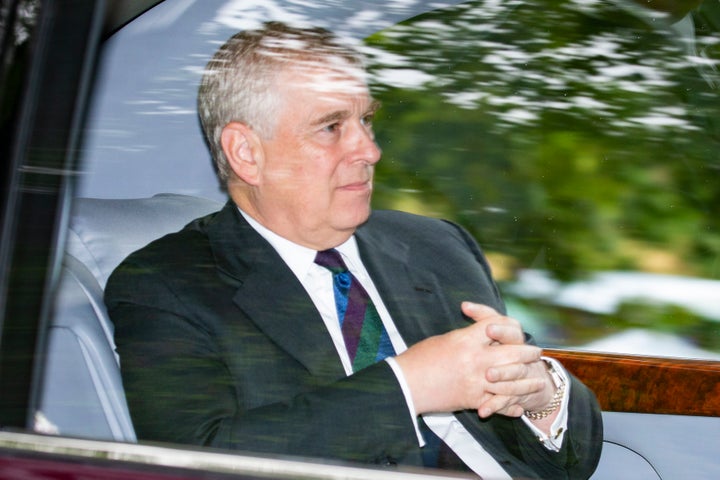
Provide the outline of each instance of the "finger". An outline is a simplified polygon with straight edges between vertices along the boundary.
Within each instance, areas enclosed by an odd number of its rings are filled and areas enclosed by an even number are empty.
[[[521,405],[515,404],[511,404],[507,408],[499,410],[495,413],[511,417],[521,417],[525,411]]]
[[[511,322],[504,324],[490,323],[486,328],[486,335],[494,342],[502,344],[514,344],[519,345],[525,343],[525,335],[519,323],[510,318]]]
[[[542,349],[536,346],[524,344],[518,345],[513,344],[509,345],[497,345],[490,348],[486,349],[478,354],[485,355],[485,363],[489,368],[512,364],[530,364],[539,361],[542,354]]]
[[[528,378],[530,373],[530,368],[528,364],[522,363],[503,365],[489,368],[486,372],[486,379],[491,382],[497,382],[510,381],[519,379]]]
[[[517,397],[496,395],[492,397],[478,408],[478,415],[482,418],[487,418],[494,414],[500,414],[512,417],[519,417],[524,413],[524,409],[517,401]]]
[[[504,415],[510,417],[518,417],[522,416],[525,411],[521,405],[517,404],[510,404],[504,408],[495,411],[494,414],[499,414]]]
[[[504,324],[511,324],[519,327],[520,323],[515,319],[502,314],[488,305],[466,301],[461,303],[461,308],[464,314],[469,317],[478,322],[487,320],[491,320],[495,323]]]
[[[544,390],[545,384],[541,379],[533,378],[510,381],[497,382],[488,384],[485,391],[486,395],[482,399],[480,406],[478,408],[478,413],[483,419],[493,414],[498,413],[509,416],[520,416],[526,408],[522,407],[532,398]]]
[[[461,303],[461,308],[464,314],[477,322],[490,319],[496,317],[500,317],[500,314],[494,309],[486,305],[467,301]]]
[[[542,391],[545,387],[545,383],[542,379],[532,378],[525,378],[515,380],[489,383],[486,388],[486,392],[495,395],[517,397],[517,403],[521,402],[529,396]]]

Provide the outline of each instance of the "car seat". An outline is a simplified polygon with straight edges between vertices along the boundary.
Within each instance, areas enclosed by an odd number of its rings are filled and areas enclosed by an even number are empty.
[[[113,337],[113,326],[107,314],[103,300],[103,290],[112,271],[129,254],[163,235],[180,229],[191,220],[221,208],[219,202],[183,195],[161,194],[149,198],[135,199],[97,199],[81,198],[74,201],[52,319],[49,325],[45,365],[37,415],[46,427],[39,429],[64,435],[97,439],[135,442],[136,438],[125,399]]]

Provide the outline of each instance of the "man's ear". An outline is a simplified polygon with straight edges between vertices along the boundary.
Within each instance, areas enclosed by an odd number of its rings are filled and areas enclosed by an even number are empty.
[[[262,159],[262,150],[260,140],[252,129],[243,123],[239,122],[230,122],[223,129],[221,133],[221,145],[227,159],[230,168],[238,178],[250,185],[255,185],[258,183],[261,163]]]

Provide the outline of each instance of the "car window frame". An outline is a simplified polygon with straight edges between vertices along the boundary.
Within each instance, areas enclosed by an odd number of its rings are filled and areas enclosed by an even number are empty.
[[[37,19],[31,38],[19,102],[11,123],[14,129],[11,142],[8,146],[7,177],[4,194],[2,236],[0,240],[0,292],[5,300],[0,312],[0,397],[0,426],[22,428],[31,425],[43,366],[44,332],[50,313],[59,260],[63,250],[73,179],[75,175],[80,133],[95,67],[103,22],[103,2],[92,0],[79,0],[71,3],[52,0],[37,3]],[[23,8],[16,2],[15,8]]]

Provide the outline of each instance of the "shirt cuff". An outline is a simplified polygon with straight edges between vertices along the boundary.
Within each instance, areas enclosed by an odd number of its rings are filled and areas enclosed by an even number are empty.
[[[546,449],[558,452],[561,448],[562,444],[567,428],[570,391],[571,386],[569,377],[563,366],[556,360],[542,355],[541,359],[552,364],[553,368],[565,383],[565,390],[558,413],[550,428],[550,434],[548,435],[533,424],[531,420],[524,415],[521,417],[524,422],[533,432]]]
[[[569,397],[570,395],[570,383],[569,378],[565,370],[557,360],[543,356],[542,359],[550,362],[555,370],[565,383],[566,389],[556,418],[550,428],[550,436],[534,425],[531,420],[524,415],[521,418],[548,450],[559,451],[561,448],[565,433],[567,429]],[[385,359],[385,360],[391,368],[397,379],[406,401],[411,420],[413,424],[420,448],[425,445],[425,440],[421,433],[417,419],[417,415],[411,395],[409,386],[400,367],[392,356]]]
[[[417,418],[417,413],[413,403],[409,386],[400,367],[397,363],[394,357],[387,357],[385,360],[390,366],[396,377],[400,386],[406,401],[411,418],[417,437],[420,448],[421,447],[425,446],[425,440],[421,433]]]

